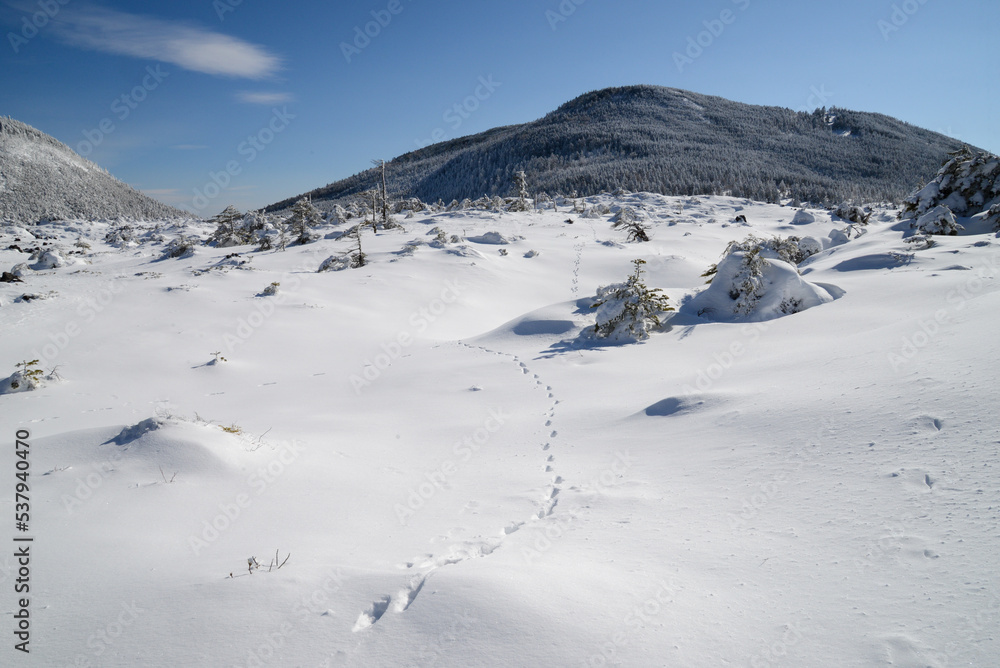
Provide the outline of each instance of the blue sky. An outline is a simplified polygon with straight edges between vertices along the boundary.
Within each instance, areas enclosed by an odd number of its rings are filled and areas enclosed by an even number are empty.
[[[437,139],[473,134],[496,126],[532,121],[584,92],[611,86],[638,84],[664,85],[746,102],[800,109],[833,106],[883,113],[1000,153],[997,83],[1000,71],[995,29],[1000,23],[1000,4],[994,0],[845,0],[838,2],[735,0],[688,2],[613,0],[472,1],[382,0],[345,3],[245,0],[180,0],[170,3],[63,0],[1,0],[0,111],[56,137],[123,180],[161,200],[209,216],[231,203],[244,210],[263,206],[356,173],[378,158],[390,159]]]

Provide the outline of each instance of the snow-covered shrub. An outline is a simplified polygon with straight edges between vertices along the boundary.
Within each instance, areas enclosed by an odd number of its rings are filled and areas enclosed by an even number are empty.
[[[0,382],[0,394],[5,394],[28,391],[36,389],[42,386],[45,379],[45,374],[38,366],[39,360],[19,362],[15,366],[17,370],[12,375]]]
[[[29,262],[32,262],[31,269],[38,271],[59,268],[64,266],[68,263],[59,250],[55,249],[38,249],[29,257]]]
[[[1000,202],[1000,157],[986,152],[975,153],[967,146],[951,154],[932,181],[906,198],[899,219],[919,219],[926,213],[939,206],[945,206],[958,216],[971,216],[989,209]]]
[[[261,294],[264,296],[273,296],[277,295],[280,287],[280,282],[273,282],[263,290]]]
[[[953,212],[947,206],[939,205],[928,211],[919,217],[912,225],[917,231],[924,234],[939,235],[957,235],[959,231],[964,230],[964,227],[958,223]]]
[[[798,265],[806,259],[822,250],[822,244],[810,237],[800,238],[795,236],[785,237],[776,236],[768,239],[762,239],[750,234],[742,241],[734,241],[729,244],[723,254],[723,259],[737,252],[751,256],[755,256],[762,253],[765,258],[771,257],[793,265]],[[702,276],[708,278],[710,284],[717,271],[719,265],[712,265]]]
[[[449,242],[449,238],[446,232],[441,227],[435,227],[428,231],[427,235],[434,235],[434,240],[429,244],[433,247],[438,248],[442,248]]]
[[[425,211],[428,207],[418,198],[408,198],[396,202],[393,208],[394,213],[399,214],[405,211],[409,211],[415,213]],[[338,217],[339,220],[346,220],[346,215],[342,213]],[[338,205],[334,210],[340,209],[341,213],[343,209]]]
[[[598,288],[596,301],[592,306],[596,311],[596,324],[593,330],[595,336],[615,341],[635,341],[647,339],[651,330],[661,325],[660,316],[664,313],[675,310],[668,304],[668,299],[659,288],[648,288],[642,280],[644,260],[636,259],[634,263],[634,272],[622,283],[614,284]]]
[[[31,269],[27,263],[18,263],[12,267],[9,273],[15,277],[22,278],[32,273]]]
[[[104,241],[110,245],[121,248],[137,245],[139,242],[136,236],[133,226],[126,224],[121,224],[113,227],[106,233]]]
[[[722,260],[702,275],[709,278],[710,288],[692,299],[690,305],[698,315],[713,313],[725,319],[766,319],[803,310],[832,299],[826,291],[805,282],[798,275],[797,265],[821,249],[819,242],[811,238],[800,239],[796,237],[761,239],[751,235],[744,240],[731,242],[724,253]]]
[[[506,237],[499,232],[495,231],[489,231],[480,236],[469,239],[477,243],[495,245],[507,245],[511,243],[511,240]]]
[[[813,237],[807,237],[800,238],[798,242],[799,249],[805,259],[823,251],[823,246],[821,242]]]
[[[334,271],[340,271],[348,268],[352,266],[352,259],[350,255],[336,255],[328,258],[322,263],[318,270],[319,273]]]
[[[867,225],[871,217],[872,213],[859,206],[848,203],[842,203],[833,211],[834,215],[846,221],[857,224],[863,225]]]
[[[165,246],[163,254],[163,259],[177,259],[191,257],[195,252],[195,247],[199,240],[192,237],[188,237],[181,235],[170,242]]]
[[[760,246],[747,251],[736,251],[726,256],[717,266],[714,278],[708,288],[684,303],[683,311],[720,321],[762,321],[801,311],[834,300],[824,288],[804,281],[793,265],[778,258]]]
[[[924,234],[917,234],[905,239],[905,242],[911,245],[916,251],[927,250],[934,247],[936,243],[932,236]]]
[[[988,211],[985,220],[988,224],[992,225],[997,231],[1000,231],[1000,203],[999,203],[992,206]]]
[[[641,214],[631,207],[625,206],[611,219],[612,227],[616,229],[624,229],[628,234],[627,240],[630,242],[647,242],[650,240],[648,234],[648,228],[642,223]]]

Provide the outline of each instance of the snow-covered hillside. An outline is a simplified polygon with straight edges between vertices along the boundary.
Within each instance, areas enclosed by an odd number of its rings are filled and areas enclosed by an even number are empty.
[[[0,117],[0,220],[21,223],[33,223],[39,220],[56,220],[64,217],[151,219],[184,216],[183,212],[157,201],[122,182],[94,163],[82,157],[69,147],[35,128],[8,117]]]
[[[0,499],[7,539],[31,535],[30,656],[13,650],[18,564],[9,545],[0,558],[7,664],[47,666],[786,666],[934,668],[994,665],[1000,656],[997,528],[1000,517],[1000,432],[991,414],[999,396],[993,339],[1000,317],[1000,240],[980,218],[963,218],[959,236],[919,237],[891,211],[876,210],[867,226],[852,225],[829,214],[727,198],[638,196],[588,198],[611,213],[451,211],[399,217],[405,229],[364,234],[367,267],[317,273],[324,260],[353,249],[334,225],[318,230],[328,238],[282,251],[196,246],[192,253],[164,253],[173,238],[213,232],[205,223],[169,223],[145,230],[141,245],[109,246],[100,222],[0,229],[0,267],[24,281],[0,284],[0,379],[37,358],[41,387],[0,395],[0,433],[6,445]],[[644,342],[622,344],[594,336],[597,288],[624,281],[642,258],[646,286],[661,288],[674,308]],[[15,531],[15,436],[29,432],[31,527]],[[650,243],[629,243],[609,218],[626,204],[649,226]],[[722,253],[750,235],[796,237],[792,246]],[[711,288],[702,274],[719,263]]]

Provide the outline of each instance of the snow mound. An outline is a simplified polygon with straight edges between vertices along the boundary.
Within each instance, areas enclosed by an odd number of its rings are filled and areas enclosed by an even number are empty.
[[[759,274],[747,271],[747,262],[750,254],[743,252],[735,252],[723,259],[718,265],[716,276],[708,288],[687,300],[680,312],[719,322],[755,322],[769,320],[799,312],[835,300],[824,287],[804,281],[792,264],[773,258],[759,258]]]
[[[816,222],[816,216],[804,209],[802,209],[797,211],[790,224],[797,225],[811,224]]]
[[[157,472],[160,467],[169,474],[177,472],[188,475],[216,475],[223,474],[240,461],[240,453],[245,451],[238,436],[228,433],[213,425],[192,423],[183,420],[157,418],[144,419],[137,424],[124,427],[108,444],[121,446],[129,462],[150,472]]]
[[[467,238],[470,241],[476,243],[492,245],[506,245],[510,244],[512,240],[506,237],[500,233],[495,231],[489,231],[480,236]]]
[[[59,250],[55,249],[41,251],[31,268],[36,271],[41,271],[63,267],[70,263]]]

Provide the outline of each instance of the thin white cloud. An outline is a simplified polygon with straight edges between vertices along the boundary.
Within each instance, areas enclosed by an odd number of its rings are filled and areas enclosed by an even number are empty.
[[[105,8],[91,7],[67,7],[54,18],[53,24],[60,39],[71,45],[87,49],[171,63],[185,69],[212,75],[259,79],[273,74],[280,68],[281,60],[262,47],[191,24],[122,12]]]
[[[293,98],[292,94],[276,92],[275,93],[242,91],[237,94],[238,100],[244,103],[266,105],[273,105],[291,102]]]

